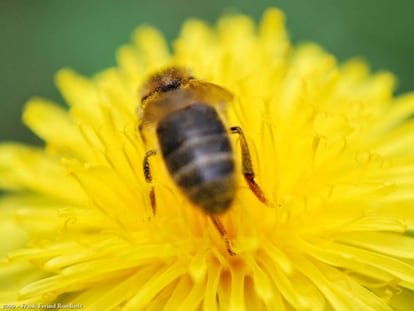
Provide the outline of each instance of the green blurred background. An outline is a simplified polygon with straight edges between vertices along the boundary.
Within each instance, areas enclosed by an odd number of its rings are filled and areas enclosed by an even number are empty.
[[[414,17],[414,1],[366,0],[362,1],[354,0],[343,1],[335,0],[293,0],[277,1],[259,0],[199,1],[179,0],[175,1],[101,0],[0,0],[0,140],[17,140],[37,144],[41,143],[21,122],[21,114],[24,104],[30,96],[39,95],[59,102],[63,102],[53,83],[54,74],[61,67],[71,67],[82,74],[89,75],[115,64],[115,50],[121,45],[129,42],[131,33],[137,25],[148,23],[157,27],[171,40],[176,36],[183,21],[189,17],[199,17],[213,24],[224,12],[239,12],[248,14],[258,20],[266,7],[277,6],[285,11],[287,18],[287,25],[293,42],[315,41],[334,54],[341,61],[356,56],[364,57],[370,64],[373,70],[389,70],[395,73],[399,79],[398,93],[414,90]]]

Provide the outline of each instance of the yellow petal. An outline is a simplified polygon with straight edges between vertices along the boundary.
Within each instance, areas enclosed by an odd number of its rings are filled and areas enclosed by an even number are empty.
[[[154,71],[165,66],[170,60],[170,57],[167,45],[163,36],[157,29],[150,27],[146,26],[142,26],[136,30],[133,36],[133,39],[141,55],[141,58],[144,63],[145,68],[150,71]]]
[[[0,172],[1,176],[0,183],[0,187],[19,190],[29,190],[39,192],[49,196],[81,204],[84,204],[86,198],[84,193],[76,182],[59,163],[60,159],[55,156],[49,155],[40,149],[16,144],[2,144],[0,147]]]
[[[85,143],[75,124],[70,119],[67,111],[61,108],[56,104],[44,99],[36,98],[32,98],[27,104],[23,115],[23,119],[26,125],[30,127],[37,135],[46,141],[55,149],[56,149],[63,154],[67,154],[73,156],[78,156],[86,159],[91,157],[90,152],[88,147]]]

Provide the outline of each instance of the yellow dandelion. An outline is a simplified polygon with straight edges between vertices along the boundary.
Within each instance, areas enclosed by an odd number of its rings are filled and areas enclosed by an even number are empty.
[[[312,43],[293,49],[285,33],[283,13],[269,8],[257,29],[250,18],[243,16],[224,17],[214,29],[197,20],[188,20],[170,52],[161,34],[151,27],[140,27],[134,35],[134,44],[119,49],[117,66],[88,79],[66,68],[57,74],[57,85],[69,106],[68,111],[45,99],[35,98],[29,101],[23,115],[24,123],[46,142],[44,149],[13,143],[0,144],[0,187],[7,192],[0,199],[0,301],[3,308],[18,308],[108,310],[410,310],[414,307],[414,240],[409,233],[414,227],[414,94],[393,97],[394,77],[388,73],[371,74],[365,63],[355,59],[339,67],[334,58]],[[139,104],[138,91],[148,76],[167,66],[187,67],[195,77],[222,86],[234,95],[228,106],[228,125],[242,127],[251,151],[257,181],[272,206],[266,206],[250,191],[241,173],[237,176],[237,191],[231,209],[220,217],[235,255],[230,255],[221,236],[206,213],[190,204],[170,179],[161,156],[151,158],[153,181],[148,185],[141,168],[146,150],[139,134],[136,109]],[[156,192],[157,212],[153,215],[149,194],[152,185]],[[240,150],[240,139],[231,137],[235,150]],[[236,151],[236,167],[241,168],[241,159]]]

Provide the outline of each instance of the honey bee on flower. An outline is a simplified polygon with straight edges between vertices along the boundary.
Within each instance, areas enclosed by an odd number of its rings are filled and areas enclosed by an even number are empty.
[[[225,104],[232,99],[232,94],[217,85],[197,80],[187,74],[183,69],[171,67],[151,77],[145,85],[142,98],[143,114],[140,129],[141,135],[145,134],[145,129],[155,129],[162,155],[170,174],[183,193],[194,204],[209,214],[213,222],[222,236],[226,238],[226,233],[220,221],[216,216],[224,213],[230,208],[236,192],[236,184],[233,153],[226,128],[218,113],[216,106]],[[260,201],[267,203],[264,195],[254,179],[255,175],[248,146],[241,127],[233,126],[230,131],[239,135],[241,139],[242,172],[250,188]],[[143,163],[143,169],[147,182],[152,181],[149,157],[157,154],[156,148],[146,152]],[[152,208],[155,215],[156,207],[156,199],[153,187],[150,194]],[[227,239],[229,253],[234,256]]]

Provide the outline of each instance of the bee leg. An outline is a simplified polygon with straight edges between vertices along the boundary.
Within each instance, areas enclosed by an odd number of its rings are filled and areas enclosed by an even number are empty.
[[[254,179],[255,175],[251,159],[251,157],[247,141],[242,130],[239,126],[230,127],[231,133],[235,134],[239,134],[240,140],[242,160],[242,171],[246,181],[248,185],[251,190],[256,196],[260,201],[267,205],[270,205],[263,192],[257,184]]]
[[[228,253],[232,256],[236,255],[236,254],[232,249],[231,247],[229,237],[228,239],[227,234],[222,223],[221,222],[217,217],[210,215],[210,217],[217,230],[218,230],[220,234],[223,238],[225,242]]]
[[[146,152],[143,162],[143,171],[145,176],[146,182],[150,183],[152,182],[152,178],[151,171],[149,163],[149,157],[150,157],[157,154],[156,150],[153,149]],[[156,213],[156,199],[155,195],[154,186],[151,186],[150,195],[150,199],[152,210],[154,216]]]

